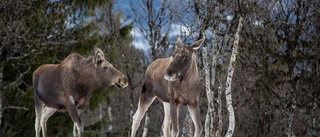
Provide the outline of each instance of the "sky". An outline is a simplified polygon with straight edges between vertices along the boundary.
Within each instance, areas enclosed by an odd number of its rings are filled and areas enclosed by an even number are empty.
[[[134,18],[134,15],[130,7],[129,1],[134,4],[135,4],[139,1],[133,0],[119,0],[115,1],[115,10],[122,10],[124,14],[123,25],[128,25],[126,24],[135,23],[133,22]],[[134,24],[134,28],[132,29],[131,34],[133,36],[134,40],[132,44],[138,49],[142,50],[145,52],[149,52],[150,48],[148,42],[141,33],[138,28],[139,26],[136,24]],[[176,37],[181,35],[181,33],[187,36],[191,35],[187,27],[181,24],[180,21],[176,21],[174,20],[173,24],[170,25],[171,28],[169,32],[169,40],[175,40]],[[155,10],[159,9],[161,5],[160,5],[162,0],[154,0],[154,8]],[[211,39],[212,37],[212,32],[208,30],[205,33],[207,39]],[[177,1],[173,1],[170,5],[183,5],[180,0],[178,4]],[[136,10],[141,11],[139,12],[144,13],[138,5],[136,5]],[[229,21],[233,19],[233,18],[232,14],[230,17],[230,15],[226,17]],[[174,41],[169,41],[170,43],[174,43]],[[194,34],[192,35],[196,35],[198,34]]]
[[[137,27],[140,27],[136,24],[134,24],[134,26],[131,32],[130,32],[134,39],[133,43],[132,43],[136,48],[144,51],[145,52],[149,52],[150,48],[150,47],[147,40],[144,37]],[[124,13],[123,25],[126,25],[132,23],[134,18],[134,14],[132,12],[129,4],[129,0],[120,0],[115,2],[115,9],[117,10],[119,9],[123,11]],[[189,35],[188,29],[184,26],[180,25],[176,23],[174,23],[170,26],[171,28],[169,34],[169,38],[177,37],[182,32],[183,32],[187,35]],[[158,9],[160,5],[159,0],[158,1],[154,1],[155,3],[155,9]],[[140,10],[142,14],[144,12]],[[135,3],[135,1],[132,2]],[[129,17],[131,18],[128,18]]]

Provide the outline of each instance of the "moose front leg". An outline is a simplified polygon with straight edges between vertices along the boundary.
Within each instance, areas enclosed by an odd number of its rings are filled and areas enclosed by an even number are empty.
[[[171,101],[170,104],[170,114],[172,123],[172,127],[171,136],[174,137],[178,137],[179,133],[179,125],[178,127],[179,122],[178,117],[179,119],[179,104],[178,104],[173,101]]]
[[[68,103],[67,108],[67,110],[74,123],[74,129],[73,131],[74,137],[82,137],[83,127],[80,117],[78,113],[78,110],[77,110],[73,96],[69,96],[68,98],[67,105]],[[76,132],[75,128],[76,128],[78,132]]]
[[[74,122],[73,131],[73,135],[76,136],[77,134],[77,130],[78,132],[77,127],[76,122],[75,124]],[[77,111],[79,116],[80,118],[80,116],[83,111],[83,109],[78,109]]]
[[[163,101],[164,113],[164,118],[162,127],[163,133],[165,137],[170,137],[170,103],[164,102]]]

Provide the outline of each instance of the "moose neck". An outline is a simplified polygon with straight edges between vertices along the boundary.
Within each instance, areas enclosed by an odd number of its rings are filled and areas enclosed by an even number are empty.
[[[86,85],[89,90],[91,91],[98,88],[103,87],[100,85],[102,84],[97,81],[99,80],[96,80],[96,76],[95,71],[96,73],[96,68],[92,62],[92,58],[89,58],[87,59],[82,62],[81,63],[83,68],[82,68],[81,72],[79,72],[81,76],[85,80],[81,81],[81,83]]]
[[[184,81],[191,81],[195,79],[196,78],[198,78],[198,70],[197,66],[196,57],[195,53],[193,53],[191,59],[191,64],[187,71],[186,72],[185,76],[184,76],[182,80],[181,78],[181,82]]]

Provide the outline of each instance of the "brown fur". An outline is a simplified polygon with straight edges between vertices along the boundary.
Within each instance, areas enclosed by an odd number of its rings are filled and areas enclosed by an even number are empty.
[[[83,129],[79,114],[87,105],[93,90],[100,87],[108,87],[114,85],[121,87],[126,87],[128,84],[125,76],[111,65],[104,57],[103,53],[100,49],[96,49],[94,58],[85,58],[77,53],[72,53],[59,64],[44,64],[34,71],[33,76],[33,83],[35,95],[36,123],[36,136],[39,136],[40,129],[39,125],[41,119],[41,126],[43,130],[43,136],[46,136],[46,130],[45,121],[56,111],[68,111],[68,112],[75,124],[75,127],[78,128],[78,133],[74,130],[74,134],[81,136]]]
[[[199,48],[204,39],[198,41],[191,45],[185,46],[182,43],[180,38],[178,38],[174,51],[171,57],[166,58],[162,59],[158,59],[153,62],[148,66],[145,77],[145,84],[143,90],[140,95],[139,105],[136,113],[133,118],[133,121],[131,137],[134,137],[137,129],[144,114],[152,102],[155,97],[159,99],[163,102],[170,102],[170,115],[172,123],[172,130],[171,134],[174,137],[179,135],[178,118],[178,113],[179,105],[183,104],[188,106],[189,112],[192,111],[193,120],[196,127],[195,136],[200,136],[202,131],[202,125],[201,127],[198,105],[200,90],[200,82],[197,68],[196,57],[194,51]],[[169,114],[165,114],[163,130],[164,130],[164,135],[167,137],[169,136],[168,125],[168,117],[165,117]]]

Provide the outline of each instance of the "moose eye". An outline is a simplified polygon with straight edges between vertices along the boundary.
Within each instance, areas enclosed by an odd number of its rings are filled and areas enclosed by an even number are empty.
[[[186,60],[188,58],[186,57],[188,56],[184,55],[182,56],[183,60]]]
[[[105,72],[108,68],[107,66],[103,66],[102,68]]]

